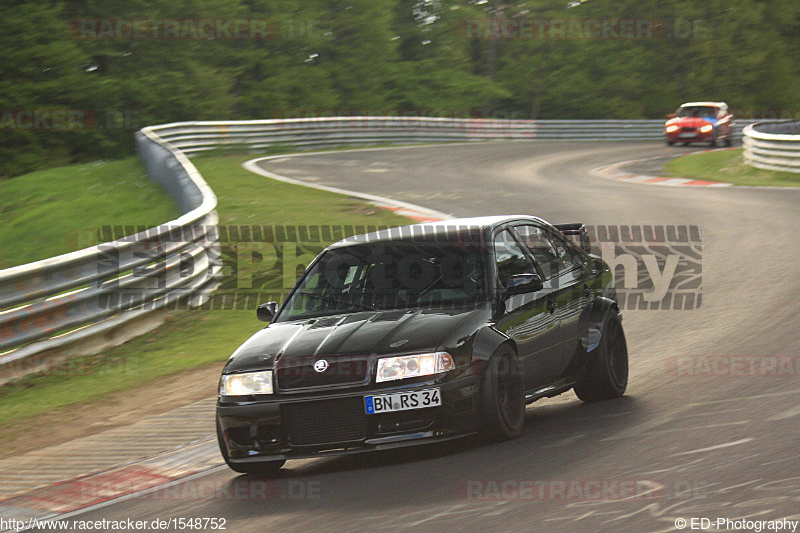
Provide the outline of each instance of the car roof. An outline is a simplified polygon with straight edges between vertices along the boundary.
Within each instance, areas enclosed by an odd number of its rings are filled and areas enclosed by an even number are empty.
[[[328,248],[336,248],[368,242],[408,241],[420,238],[424,239],[428,237],[433,238],[454,237],[468,233],[482,233],[505,223],[526,220],[551,226],[541,218],[528,215],[503,215],[501,216],[487,216],[463,218],[457,218],[439,221],[427,222],[393,228],[384,229],[366,234],[349,237],[333,244]]]
[[[691,102],[687,103],[683,103],[680,107],[699,106],[708,106],[719,107],[726,106],[725,102]]]

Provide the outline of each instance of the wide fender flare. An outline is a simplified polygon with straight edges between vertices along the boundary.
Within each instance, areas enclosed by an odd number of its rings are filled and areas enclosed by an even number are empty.
[[[616,302],[606,297],[598,296],[593,301],[583,312],[580,318],[580,331],[579,336],[581,347],[588,353],[593,351],[599,346],[607,321],[607,317],[610,315],[621,321],[622,317],[621,313]]]
[[[479,361],[487,362],[502,344],[509,344],[517,353],[517,347],[515,341],[490,325],[486,325],[478,330],[473,341],[472,352],[472,362]]]

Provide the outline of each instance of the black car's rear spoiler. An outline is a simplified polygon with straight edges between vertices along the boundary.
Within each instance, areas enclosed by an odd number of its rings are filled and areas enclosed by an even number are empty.
[[[555,224],[554,227],[571,240],[578,246],[588,253],[591,253],[591,241],[585,226],[583,223],[570,223],[566,224]]]

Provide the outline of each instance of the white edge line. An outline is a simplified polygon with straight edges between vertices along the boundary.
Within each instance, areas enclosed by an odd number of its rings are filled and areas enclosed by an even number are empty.
[[[669,186],[682,186],[687,183],[694,180],[686,178],[673,177],[663,181],[653,182],[654,185]]]
[[[389,150],[434,147],[440,147],[441,144],[422,146],[382,147],[349,150],[308,152],[296,154],[282,154],[257,158],[244,162],[241,166],[251,172],[282,182],[355,197],[379,204],[407,209],[426,215],[446,220],[456,218],[452,215],[407,202],[370,194],[296,180],[265,170],[258,166],[258,162],[282,158],[310,156],[344,152]],[[39,518],[40,522],[66,519],[139,497],[161,489],[209,475],[217,471],[226,469],[227,465],[218,465],[201,470],[187,476],[177,478],[165,483],[104,501],[84,508],[61,514],[55,513]],[[746,438],[741,440],[677,454],[682,455],[714,450],[749,442],[753,438]],[[599,173],[612,167],[616,167],[631,163],[655,159],[660,157],[653,157],[642,159],[625,161],[591,169],[590,173]],[[796,189],[792,187],[773,187],[757,186],[749,188],[769,188]],[[732,185],[720,183],[712,186],[723,187]],[[687,155],[705,152],[693,152]],[[443,143],[447,144],[463,144],[461,143]]]
[[[685,455],[710,451],[737,445],[742,444],[749,442],[753,440],[753,438],[749,437],[740,440],[712,446],[704,448],[673,454],[673,456]]]
[[[796,416],[800,415],[800,405],[799,405],[772,416],[768,419],[774,421],[787,419]]]
[[[723,147],[710,150],[692,152],[667,156],[660,156],[629,160],[624,161],[601,166],[590,169],[589,173],[595,176],[603,178],[626,182],[627,181],[634,182],[621,177],[630,174],[623,171],[616,175],[608,173],[616,171],[618,167],[622,167],[632,163],[647,161],[663,158],[674,158],[688,156],[710,152],[735,149],[740,147]],[[721,188],[750,189],[779,190],[798,190],[800,187],[784,186],[742,185],[736,185],[725,182],[712,182],[713,184],[702,186],[686,186],[686,188],[704,188],[708,187]]]
[[[610,174],[629,164],[660,159],[673,159],[698,154],[735,149],[740,147],[726,147],[700,151],[691,152],[684,154],[675,154],[667,156],[659,156],[629,160],[619,162],[590,169],[589,173],[595,176],[620,181],[634,183],[642,183],[638,180],[632,179],[628,179]],[[709,182],[714,184],[699,186],[684,186],[687,188],[701,188],[710,187],[725,188],[730,187],[743,188],[792,189],[793,187],[748,186],[739,186],[725,182]],[[673,179],[685,179],[689,182],[697,179],[677,177]],[[646,183],[649,185],[662,185],[662,183]],[[661,176],[648,176],[652,178]],[[623,177],[627,173],[622,173]],[[710,181],[708,180],[699,180],[700,181]],[[677,186],[673,184],[670,186]]]
[[[621,181],[632,182],[636,183],[645,182],[652,179],[657,178],[656,176],[646,175],[632,175],[634,176],[622,177],[620,179]]]
[[[316,184],[312,184],[270,172],[259,167],[257,162],[280,158],[330,154],[330,151],[296,154],[284,154],[257,158],[243,163],[242,167],[249,171],[278,181],[360,198],[373,203],[404,209],[427,216],[444,220],[453,219],[453,215],[448,214],[414,204],[379,196]],[[176,478],[168,482],[104,501],[90,506],[65,513],[54,513],[38,518],[39,522],[64,520],[145,495],[158,490],[208,475],[227,468],[226,464],[206,468],[189,475]],[[411,147],[380,147],[365,150],[385,150]],[[335,152],[366,151],[363,149],[337,151]],[[32,529],[25,529],[20,531],[29,531]]]
[[[282,158],[310,156],[336,153],[372,150],[386,150],[399,148],[374,148],[372,149],[361,149],[332,152],[328,151],[297,154],[286,154],[263,157],[250,160],[242,164],[243,168],[254,173],[282,182],[355,197],[377,204],[411,210],[432,218],[439,218],[443,220],[447,220],[455,218],[452,214],[448,214],[411,203],[376,195],[353,191],[336,187],[310,183],[280,175],[266,170],[258,166],[258,162]]]

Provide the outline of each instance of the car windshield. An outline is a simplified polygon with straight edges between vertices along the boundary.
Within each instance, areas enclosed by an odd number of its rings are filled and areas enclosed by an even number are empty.
[[[474,305],[487,300],[483,261],[479,250],[451,244],[402,242],[393,241],[350,246],[328,250],[303,277],[301,282],[291,294],[285,307],[275,321],[284,321],[364,310],[382,310],[424,308],[461,308]]]
[[[677,117],[716,117],[717,111],[716,107],[706,106],[684,106],[679,109],[677,113]]]

